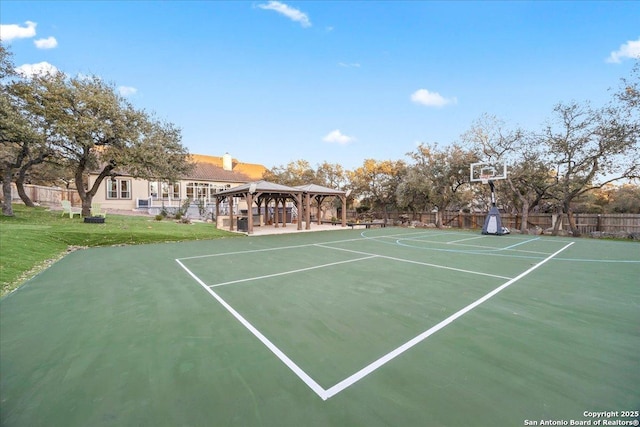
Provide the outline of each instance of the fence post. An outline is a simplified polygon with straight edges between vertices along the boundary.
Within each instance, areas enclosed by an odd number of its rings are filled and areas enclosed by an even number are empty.
[[[596,231],[599,232],[601,231],[601,216],[599,213],[597,216],[597,220]]]

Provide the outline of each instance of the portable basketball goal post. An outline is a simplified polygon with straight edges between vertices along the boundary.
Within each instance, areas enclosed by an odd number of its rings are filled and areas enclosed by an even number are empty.
[[[491,192],[491,206],[487,216],[486,216],[482,230],[482,234],[487,235],[500,235],[509,234],[509,230],[502,225],[500,213],[496,205],[495,188],[494,181],[506,178],[507,172],[506,163],[497,163],[480,162],[471,164],[470,173],[470,182],[480,182],[483,184],[489,184]]]

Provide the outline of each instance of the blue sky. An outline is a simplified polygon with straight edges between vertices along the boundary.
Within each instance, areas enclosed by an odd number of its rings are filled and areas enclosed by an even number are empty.
[[[512,125],[539,131],[558,102],[590,100],[595,107],[606,103],[622,77],[627,77],[640,50],[640,2],[554,1],[401,2],[333,1],[83,1],[25,1],[4,0],[0,4],[1,37],[14,54],[14,63],[26,72],[52,66],[70,75],[96,74],[118,86],[132,103],[180,126],[184,144],[193,153],[222,156],[227,151],[242,162],[265,164],[268,168],[304,158],[314,166],[326,160],[354,170],[366,159],[400,160],[420,142],[446,144],[454,142],[484,113],[495,115]]]

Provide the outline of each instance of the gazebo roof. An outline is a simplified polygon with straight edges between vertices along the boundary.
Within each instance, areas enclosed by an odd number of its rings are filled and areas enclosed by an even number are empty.
[[[329,195],[344,195],[347,193],[344,191],[322,186],[315,184],[306,184],[308,185],[295,186],[295,188],[299,189],[306,193],[316,194]]]
[[[217,193],[216,196],[241,195],[248,193],[253,189],[255,193],[259,193],[275,195],[294,195],[300,193],[307,193],[315,195],[332,196],[337,196],[346,195],[345,191],[335,189],[314,184],[310,184],[292,187],[263,180],[261,180],[240,185]]]
[[[254,192],[273,194],[297,194],[303,192],[298,188],[292,187],[270,182],[264,180],[260,180],[240,185],[217,193],[216,196],[222,196],[238,194],[247,194],[254,185]]]

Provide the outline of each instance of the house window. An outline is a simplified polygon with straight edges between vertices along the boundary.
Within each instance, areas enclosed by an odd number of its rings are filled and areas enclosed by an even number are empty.
[[[171,183],[163,182],[162,185],[162,198],[164,199],[168,199],[170,198],[175,200],[180,198],[180,187],[179,183]]]
[[[131,199],[131,179],[115,179],[109,179],[106,184],[107,192],[107,199]]]
[[[211,195],[215,193],[215,189],[209,183],[193,182],[188,182],[186,188],[186,197],[192,200],[201,199],[210,199]]]
[[[149,196],[153,198],[153,199],[157,199],[158,197],[158,183],[156,182],[150,182],[149,185]]]
[[[156,182],[149,182],[149,195],[155,200],[161,199],[164,200],[180,200],[180,183]]]

